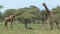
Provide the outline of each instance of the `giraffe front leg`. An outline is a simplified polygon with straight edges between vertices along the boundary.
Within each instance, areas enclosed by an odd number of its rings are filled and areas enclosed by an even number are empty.
[[[54,20],[50,19],[50,30],[53,30],[53,21]]]
[[[50,23],[50,30],[53,30],[53,25],[54,24]]]
[[[7,21],[5,21],[5,27],[8,28],[7,23]]]
[[[11,29],[12,27],[12,20],[11,22]]]
[[[11,27],[12,29],[13,18],[11,21]]]

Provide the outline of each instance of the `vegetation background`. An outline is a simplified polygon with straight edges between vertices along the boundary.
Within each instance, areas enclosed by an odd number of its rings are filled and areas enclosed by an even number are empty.
[[[56,15],[57,13],[56,17],[53,17],[54,20],[58,20],[59,24],[59,29],[57,29],[55,24],[55,22],[53,26],[55,26],[53,28],[55,29],[51,30],[50,31],[50,27],[49,22],[46,22],[46,10],[42,9],[44,10],[41,10],[37,7],[32,5],[29,7],[27,7],[15,9],[8,9],[4,11],[6,12],[2,13],[0,10],[0,34],[60,34],[60,6],[59,6],[52,8],[52,13],[53,11]],[[23,14],[20,15],[15,17],[14,21],[13,22],[13,28],[11,30],[10,25],[10,23],[8,23],[9,28],[7,29],[4,28],[4,19],[5,17],[10,15],[13,14],[21,12],[23,11]],[[0,5],[0,9],[4,8],[4,6],[2,5]],[[25,26],[26,24],[28,28],[25,28]]]

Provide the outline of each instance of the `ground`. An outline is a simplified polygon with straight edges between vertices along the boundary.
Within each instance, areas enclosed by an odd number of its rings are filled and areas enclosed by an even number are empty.
[[[49,27],[49,25],[47,24],[28,24],[28,27],[32,27],[32,29],[26,29],[24,26],[24,24],[18,23],[14,24],[13,22],[13,28],[11,30],[10,25],[10,23],[8,24],[9,28],[7,30],[4,26],[4,23],[0,23],[0,34],[60,34],[60,30],[59,30],[55,28],[54,30],[50,30]]]

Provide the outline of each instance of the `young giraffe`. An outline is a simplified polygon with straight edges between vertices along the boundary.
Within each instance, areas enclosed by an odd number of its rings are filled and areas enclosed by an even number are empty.
[[[46,16],[48,21],[49,18],[50,24],[51,27],[50,27],[52,31],[53,27],[52,29],[53,25],[53,20],[56,24],[58,29],[58,21],[55,20],[55,22],[52,17],[56,16],[55,15],[54,13],[49,10],[45,3],[41,4],[45,7],[47,14]]]
[[[13,14],[9,16],[6,17],[4,21],[5,21],[5,27],[8,28],[7,24],[9,23],[7,22],[11,22],[11,27],[12,29],[12,25],[14,17],[22,14],[24,12],[20,12],[22,13]]]

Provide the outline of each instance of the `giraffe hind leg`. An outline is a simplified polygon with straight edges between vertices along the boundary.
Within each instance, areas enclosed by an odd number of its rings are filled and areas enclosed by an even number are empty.
[[[11,22],[11,29],[12,27],[13,19]]]
[[[12,27],[12,21],[11,23],[11,29]]]
[[[59,29],[59,25],[58,27],[59,24],[57,20],[56,23],[57,29]]]

